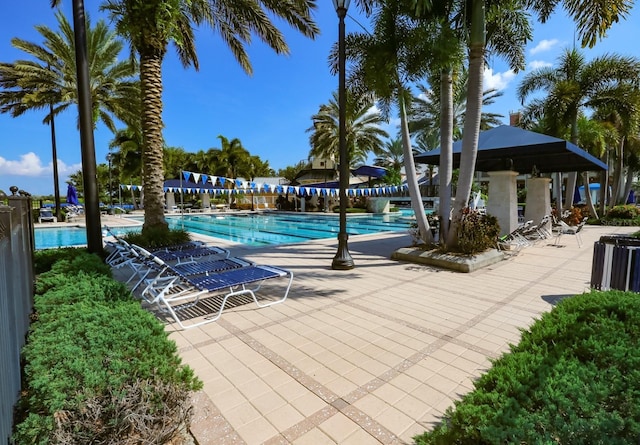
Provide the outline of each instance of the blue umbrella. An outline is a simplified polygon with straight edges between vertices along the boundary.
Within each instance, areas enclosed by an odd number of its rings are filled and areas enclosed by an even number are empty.
[[[77,205],[79,204],[77,195],[77,191],[75,187],[73,185],[69,184],[68,186],[66,202],[73,205]]]

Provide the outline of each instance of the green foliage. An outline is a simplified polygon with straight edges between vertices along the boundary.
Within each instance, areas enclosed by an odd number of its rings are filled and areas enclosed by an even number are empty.
[[[128,243],[138,245],[147,248],[156,248],[180,244],[190,241],[190,235],[186,230],[178,229],[173,229],[167,230],[163,228],[155,227],[149,227],[140,232],[129,232],[123,237]]]
[[[53,264],[62,260],[70,260],[82,253],[87,253],[87,248],[82,248],[66,247],[68,248],[48,249],[35,251],[33,256],[34,266],[34,273],[39,274],[48,271],[52,268]]]
[[[41,295],[54,288],[68,282],[72,282],[77,279],[77,275],[82,274],[97,276],[99,275],[111,277],[111,270],[109,266],[103,263],[102,259],[98,256],[79,249],[80,252],[69,259],[63,259],[56,262],[52,265],[50,270],[39,275],[35,285],[35,291],[36,295]]]
[[[640,209],[631,203],[626,205],[621,205],[615,206],[608,211],[604,219],[612,220],[613,219],[634,219],[640,217]]]
[[[500,232],[500,227],[496,217],[478,212],[467,207],[462,210],[462,214],[458,230],[458,248],[462,253],[469,254],[479,253],[495,246],[496,240]]]
[[[493,363],[492,368],[475,383],[475,390],[447,410],[443,422],[432,431],[415,438],[417,444],[472,444],[523,443],[620,444],[636,443],[640,433],[640,304],[637,294],[617,291],[594,292],[564,300],[550,312],[545,314],[527,331],[523,331],[520,343]]]
[[[163,326],[154,315],[143,309],[124,285],[112,279],[110,269],[96,256],[83,252],[71,259],[65,258],[69,252],[60,252],[59,257],[64,258],[53,264],[50,270],[39,275],[36,284],[35,310],[37,316],[31,326],[28,341],[22,351],[24,366],[23,391],[17,408],[18,412],[14,437],[15,443],[92,443],[100,437],[100,443],[165,443],[190,416],[189,393],[203,386],[190,368],[181,363],[175,343],[169,340]],[[50,253],[42,256],[49,259],[55,255]]]

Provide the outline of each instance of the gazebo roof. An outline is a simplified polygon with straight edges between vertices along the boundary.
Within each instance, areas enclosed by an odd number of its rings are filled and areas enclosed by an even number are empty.
[[[583,171],[607,170],[607,165],[575,145],[565,140],[511,126],[503,125],[480,133],[476,163],[476,170],[486,172],[504,170],[512,170],[523,174],[530,173],[534,170],[541,173]],[[416,163],[433,164],[438,165],[440,156],[440,148],[429,152],[419,154],[414,157]],[[458,168],[460,164],[460,155],[462,147],[462,141],[458,141],[453,144],[453,168]]]

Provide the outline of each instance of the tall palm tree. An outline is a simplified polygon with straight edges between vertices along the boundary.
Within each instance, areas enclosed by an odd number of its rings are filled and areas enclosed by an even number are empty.
[[[372,94],[386,116],[393,105],[397,106],[401,124],[400,129],[406,178],[420,238],[428,244],[434,241],[426,216],[420,193],[407,123],[407,103],[410,99],[408,84],[418,80],[426,68],[426,61],[431,59],[434,45],[430,44],[433,33],[431,28],[416,21],[407,14],[407,4],[402,0],[380,2],[371,2],[372,24],[373,33],[351,33],[346,37],[347,59],[354,64],[347,80],[353,90]],[[337,50],[334,46],[331,56],[332,65],[337,67]]]
[[[422,83],[417,85],[419,95],[413,98],[409,114],[409,127],[411,134],[419,140],[424,140],[425,145],[434,149],[438,147],[440,138],[441,126],[441,114],[442,106],[438,88],[441,84],[436,75],[431,83],[432,89]],[[453,77],[453,117],[452,132],[454,141],[462,139],[462,130],[466,112],[468,73],[467,69],[463,69]],[[500,119],[505,117],[498,113],[482,112],[481,117],[481,130],[486,130],[502,124]],[[482,101],[483,107],[493,104],[497,98],[501,97],[504,93],[494,88],[484,90]]]
[[[284,2],[260,0],[250,0],[239,2],[232,0],[209,1],[205,0],[106,0],[103,9],[109,12],[118,32],[126,38],[139,56],[142,93],[142,123],[144,147],[143,155],[145,167],[145,217],[143,231],[149,228],[167,228],[163,210],[163,182],[162,91],[163,87],[161,66],[170,42],[174,42],[180,60],[185,67],[190,66],[198,69],[198,60],[195,47],[194,26],[209,25],[225,42],[242,68],[251,75],[252,69],[245,46],[256,36],[279,54],[287,54],[289,49],[281,33],[271,21],[271,17],[282,19],[304,35],[313,38],[319,32],[310,15],[315,6],[315,0],[292,0]]]
[[[63,14],[59,11],[56,15],[59,27],[58,32],[46,26],[40,25],[35,27],[45,41],[42,45],[17,38],[12,38],[12,45],[32,57],[32,60],[18,60],[12,63],[0,63],[0,112],[17,117],[30,110],[49,110],[50,103],[54,105],[53,112],[46,115],[45,123],[78,102],[74,34],[73,29]],[[91,85],[91,97],[93,121],[94,127],[100,119],[114,134],[116,130],[114,118],[129,124],[138,117],[139,109],[136,105],[140,90],[140,83],[136,80],[137,66],[130,61],[119,61],[118,58],[125,44],[108,27],[105,21],[100,20],[94,28],[89,22],[87,28],[88,51],[90,74],[94,80]]]
[[[347,91],[346,98],[346,140],[348,164],[353,167],[366,161],[369,153],[378,154],[382,153],[383,141],[389,135],[380,127],[385,121],[383,117],[377,110],[373,110],[373,102],[362,96],[358,96],[351,92]],[[312,133],[309,138],[311,148],[309,157],[319,157],[329,159],[339,159],[339,109],[337,93],[335,91],[328,104],[320,105],[318,113],[312,116],[313,125],[305,131]]]
[[[633,0],[569,0],[505,0],[469,0],[467,10],[470,21],[468,29],[469,76],[467,114],[465,121],[460,173],[456,197],[455,210],[460,210],[468,201],[473,180],[480,127],[482,84],[487,38],[487,9],[497,8],[498,14],[508,4],[518,3],[537,12],[541,21],[545,22],[558,4],[562,4],[568,13],[577,23],[577,30],[583,45],[593,46],[598,38],[604,36],[611,25],[626,16],[633,5]],[[511,21],[509,17],[503,15],[502,22],[507,25]]]
[[[56,116],[78,102],[74,32],[66,17],[60,11],[56,15],[59,30],[53,30],[43,25],[35,27],[45,42],[40,44],[17,38],[12,39],[12,45],[30,56],[29,60],[20,60],[10,63],[0,63],[0,112],[17,117],[31,110],[45,110],[46,114],[42,122],[51,124],[52,133],[54,176],[54,189],[56,193],[56,206],[58,206],[57,161],[54,126]],[[117,61],[124,45],[108,27],[104,21],[99,21],[94,28],[87,23],[88,56],[91,75],[94,79],[90,93],[93,110],[92,114],[94,127],[100,119],[112,132],[116,132],[115,119],[130,123],[135,118],[137,111],[136,105],[139,94],[139,83],[135,78],[138,69],[134,63]]]
[[[384,147],[378,156],[374,160],[374,165],[393,170],[400,171],[403,165],[403,148],[401,139],[396,138],[390,140],[385,143]]]
[[[548,123],[553,123],[553,136],[562,137],[569,132],[569,140],[576,145],[579,143],[578,118],[585,109],[598,105],[603,106],[607,103],[620,104],[625,98],[627,92],[626,83],[635,81],[640,73],[640,62],[633,58],[616,55],[605,55],[587,62],[583,54],[573,47],[565,51],[559,59],[558,67],[544,67],[533,71],[524,78],[518,88],[518,96],[522,102],[534,92],[542,91],[546,92],[546,99],[535,102],[543,108]],[[564,209],[572,207],[577,173],[569,174]]]
[[[112,163],[116,168],[117,175],[119,180],[119,186],[125,183],[132,184],[138,183],[144,177],[143,172],[144,166],[142,162],[142,135],[139,127],[131,126],[116,132],[114,139],[110,142],[109,147],[111,149],[118,148],[112,154]],[[138,209],[134,194],[133,188],[130,188],[132,202],[134,209]]]
[[[247,166],[249,165],[250,153],[244,147],[238,138],[229,139],[219,134],[218,138],[221,144],[221,149],[213,149],[212,154],[216,168],[214,172],[216,175],[234,179],[241,176],[248,176],[248,171]]]

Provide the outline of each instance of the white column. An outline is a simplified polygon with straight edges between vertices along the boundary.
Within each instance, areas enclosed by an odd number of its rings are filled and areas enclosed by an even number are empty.
[[[201,202],[201,206],[203,210],[210,210],[211,204],[210,200],[210,196],[208,192],[204,193],[201,193],[200,196]]]
[[[534,224],[538,224],[544,216],[551,214],[550,197],[550,188],[551,178],[539,177],[541,178],[530,178],[527,182],[527,190],[525,214],[525,220],[532,220]]]
[[[516,178],[519,172],[509,171],[496,171],[487,173],[490,177],[488,194],[487,213],[496,217],[501,229],[501,235],[510,233],[518,226],[517,203],[517,193]]]
[[[175,193],[173,192],[166,192],[166,202],[167,212],[171,212],[173,208],[176,204],[175,199]]]

